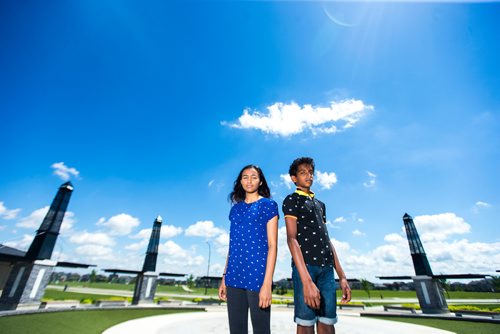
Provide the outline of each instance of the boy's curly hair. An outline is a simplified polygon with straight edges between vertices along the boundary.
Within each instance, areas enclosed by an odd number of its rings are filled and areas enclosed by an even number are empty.
[[[289,175],[291,176],[295,176],[297,175],[298,167],[299,165],[306,164],[311,166],[314,172],[315,168],[315,164],[313,159],[309,157],[301,157],[296,159],[292,162],[292,163],[289,168]]]

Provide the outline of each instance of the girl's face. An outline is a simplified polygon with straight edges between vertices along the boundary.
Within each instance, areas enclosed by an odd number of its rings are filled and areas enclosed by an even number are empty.
[[[248,168],[243,171],[241,180],[241,184],[243,188],[246,193],[253,193],[257,192],[259,187],[262,183],[261,183],[258,171],[253,168]]]

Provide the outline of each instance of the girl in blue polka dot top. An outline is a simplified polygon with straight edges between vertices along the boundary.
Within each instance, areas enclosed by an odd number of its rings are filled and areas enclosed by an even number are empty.
[[[270,309],[272,297],[272,284],[277,252],[278,206],[274,200],[270,199],[270,191],[263,173],[259,167],[254,165],[246,165],[240,172],[234,184],[233,190],[229,196],[233,205],[229,213],[230,227],[230,236],[229,249],[225,269],[219,289],[219,298],[227,302],[230,333],[248,333],[248,309],[250,309],[253,333],[270,333]]]

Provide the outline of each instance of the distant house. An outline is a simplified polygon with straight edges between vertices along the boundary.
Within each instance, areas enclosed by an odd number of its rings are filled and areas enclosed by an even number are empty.
[[[25,254],[25,252],[5,245],[0,244],[0,291],[3,290],[4,286],[9,275],[12,263],[20,257],[23,257]]]
[[[195,282],[195,286],[198,288],[204,288],[206,287],[211,288],[218,288],[221,282],[222,278],[221,276],[204,276],[196,278]]]

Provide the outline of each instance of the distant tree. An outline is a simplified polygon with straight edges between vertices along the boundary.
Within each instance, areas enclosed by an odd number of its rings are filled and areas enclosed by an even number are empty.
[[[500,292],[500,276],[492,276],[492,281],[493,287],[495,292]]]
[[[280,284],[276,285],[276,286],[274,290],[275,293],[279,295],[284,295],[288,292],[286,287],[283,285]]]
[[[370,290],[371,289],[373,288],[373,284],[367,280],[365,279],[361,279],[360,281],[362,288],[367,294],[369,299],[371,299]]]
[[[440,278],[442,279],[439,279],[440,284],[444,291],[446,292],[447,298],[450,298],[449,292],[450,288],[450,283],[444,278]]]
[[[187,279],[187,284],[188,288],[192,289],[193,288],[195,287],[195,280],[193,274],[190,274],[188,278]]]
[[[89,282],[90,284],[96,282],[97,278],[97,273],[95,269],[94,268],[89,276]]]

